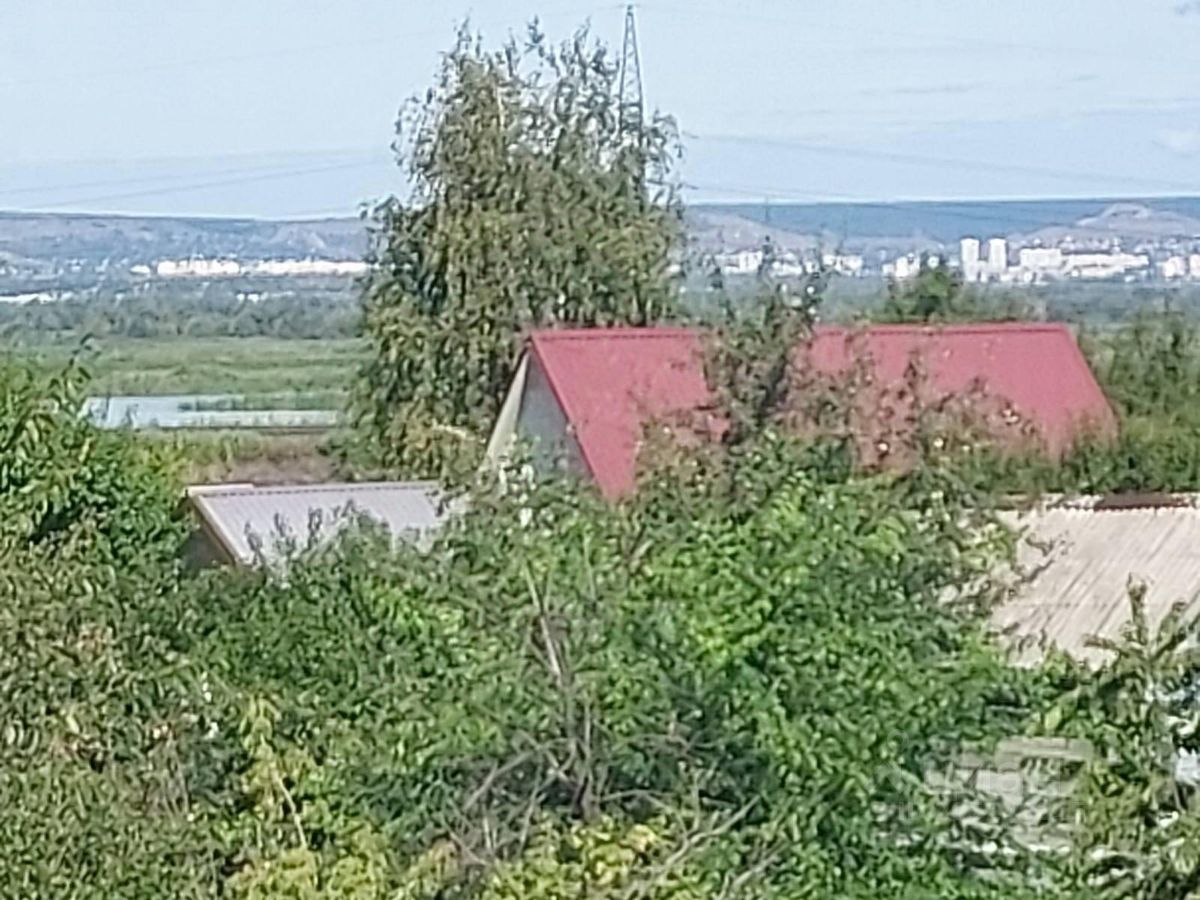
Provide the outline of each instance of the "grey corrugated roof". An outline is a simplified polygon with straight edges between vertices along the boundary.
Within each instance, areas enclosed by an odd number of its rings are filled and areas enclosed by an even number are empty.
[[[1185,602],[1195,608],[1200,576],[1200,497],[1146,498],[1127,509],[1095,498],[1040,507],[1025,513],[1002,513],[1008,523],[1024,531],[1017,562],[1025,572],[1037,572],[1030,583],[1019,586],[1014,597],[994,611],[993,623],[1018,639],[1044,636],[1050,643],[1084,661],[1101,661],[1103,654],[1085,645],[1090,635],[1116,639],[1129,619],[1128,587],[1131,581],[1147,585],[1146,610],[1151,626],[1157,626],[1176,603]],[[1032,647],[1020,655],[1027,660],[1037,657]]]
[[[192,487],[188,492],[189,500],[211,532],[231,558],[246,566],[257,562],[256,545],[268,562],[279,560],[285,549],[279,538],[294,540],[301,549],[308,544],[311,532],[318,544],[329,540],[348,523],[363,515],[381,524],[395,537],[420,537],[438,527],[442,515],[439,487],[431,482],[377,482],[271,487],[258,487],[243,484]]]

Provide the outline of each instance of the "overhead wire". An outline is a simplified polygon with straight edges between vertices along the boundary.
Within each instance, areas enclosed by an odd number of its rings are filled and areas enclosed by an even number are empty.
[[[940,168],[963,168],[1038,177],[1078,183],[1102,181],[1158,190],[1166,189],[1186,193],[1200,193],[1199,186],[1164,179],[992,162],[983,160],[924,155],[791,139],[743,135],[708,135],[685,132],[686,138],[703,143],[730,143],[790,150],[805,153],[855,157]],[[152,196],[162,196],[267,180],[286,179],[345,169],[363,168],[377,164],[372,161],[337,163],[302,168],[258,167],[229,171],[220,178],[54,202],[37,206],[43,209],[55,209]],[[222,64],[282,55],[304,54],[337,48],[395,41],[395,37],[380,37],[365,40],[285,49],[250,55],[229,55],[199,60],[178,61],[114,70],[120,74],[158,69]],[[44,186],[0,189],[0,196],[59,193],[66,190],[172,180],[179,176],[159,175],[140,178],[85,182],[74,185]],[[685,9],[660,3],[656,0],[641,0],[639,10],[692,14],[718,11],[695,6]],[[847,196],[830,197],[831,202],[865,204],[894,209],[906,202],[869,201]],[[779,191],[752,189],[741,193],[758,198],[774,195],[783,198]],[[623,4],[609,4],[601,7],[592,6],[587,13],[622,8]],[[740,191],[735,187],[701,188],[693,184],[692,189]],[[558,6],[576,9],[579,4],[571,3]],[[785,192],[796,198],[798,192]],[[816,192],[807,192],[807,196],[817,196]],[[855,29],[870,34],[870,29]],[[14,82],[0,82],[1,87]]]
[[[1035,210],[1048,204],[1080,202],[1094,200],[1115,202],[1122,198],[1051,198],[1027,201],[1002,199],[965,201],[920,199],[895,201],[877,200],[836,193],[808,191],[803,192],[762,189],[751,186],[703,181],[683,181],[679,186],[685,190],[702,191],[715,195],[742,197],[746,202],[736,201],[728,205],[740,207],[760,207],[773,201],[808,207],[826,206],[832,214],[844,216],[853,208],[901,212],[916,210],[934,211],[942,217],[993,227],[998,223],[1004,223],[1016,230],[1035,230],[1045,226],[1045,220],[1034,214]],[[962,207],[983,204],[995,205],[988,213],[973,212]],[[1016,206],[1031,210],[1028,214],[1009,212]],[[721,205],[729,201],[720,200],[696,205]]]
[[[367,168],[380,165],[379,161],[339,163],[295,169],[282,169],[239,177],[231,177],[184,184],[68,200],[36,205],[38,210],[56,210],[125,200],[184,193],[272,180],[282,180],[327,172]]]
[[[131,185],[140,185],[157,182],[185,180],[196,177],[193,173],[166,172],[158,174],[143,174],[135,177],[92,180],[65,184],[39,185],[29,185],[0,188],[0,197],[31,195],[52,195],[64,192]],[[296,167],[294,162],[285,166],[277,164],[218,169],[212,173],[226,178],[263,172],[275,172]],[[350,156],[351,152],[329,152],[313,154],[314,156],[329,157]],[[358,157],[364,156],[364,152],[354,151],[352,155]],[[372,153],[373,158],[379,154]]]
[[[1092,183],[1099,180],[1151,188],[1195,193],[1200,192],[1200,185],[1142,176],[1133,176],[983,160],[919,154],[822,143],[794,139],[759,136],[711,135],[683,132],[683,137],[700,142],[729,143],[798,151],[807,153],[865,158],[938,168],[957,168],[975,171],[1000,172],[1068,181]]]

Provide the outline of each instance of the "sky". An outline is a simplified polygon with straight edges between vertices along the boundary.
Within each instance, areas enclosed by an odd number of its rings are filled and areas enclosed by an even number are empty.
[[[1200,0],[640,0],[637,15],[647,103],[677,118],[687,152],[679,173],[690,200],[811,201],[1200,195]],[[583,22],[615,49],[620,47],[624,4],[587,0],[0,0],[0,209],[290,217],[353,214],[362,203],[405,190],[389,146],[402,100],[429,87],[458,22],[468,18],[488,43],[498,44],[536,15],[550,37],[564,37]]]

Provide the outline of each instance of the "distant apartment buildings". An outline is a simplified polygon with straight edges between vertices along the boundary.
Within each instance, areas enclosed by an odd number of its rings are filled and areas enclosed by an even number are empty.
[[[1032,284],[1071,279],[1108,280],[1143,276],[1151,272],[1151,260],[1149,254],[1124,252],[1117,246],[1104,250],[1082,252],[1068,246],[1032,246],[1018,248],[1016,265],[1010,265],[1008,242],[1002,238],[990,238],[987,243],[987,259],[981,258],[981,245],[978,239],[969,236],[960,242],[960,264],[965,281],[974,283],[997,282]]]
[[[1169,281],[1185,279],[1195,281],[1200,280],[1200,253],[1192,253],[1186,256],[1180,255],[1173,255],[1159,263],[1159,273],[1163,279]]]
[[[981,242],[975,238],[964,238],[960,245],[960,258],[964,279],[969,282],[983,282],[1003,279],[1008,269],[1008,244],[1004,238],[992,238],[987,243],[987,257],[981,256]]]
[[[850,277],[858,277],[864,273],[865,262],[862,256],[850,254],[825,253],[818,257],[803,257],[791,251],[783,251],[774,255],[767,268],[772,275],[779,277],[796,277],[821,271],[831,272]],[[731,276],[750,276],[762,273],[767,256],[762,249],[756,250],[740,250],[717,254],[714,261],[722,273]]]
[[[353,260],[285,259],[245,262],[234,259],[215,259],[193,258],[182,260],[162,260],[152,265],[134,265],[130,271],[134,276],[144,278],[154,276],[167,279],[180,278],[230,278],[244,276],[275,277],[287,277],[318,276],[346,277],[364,275],[369,269],[365,262]]]

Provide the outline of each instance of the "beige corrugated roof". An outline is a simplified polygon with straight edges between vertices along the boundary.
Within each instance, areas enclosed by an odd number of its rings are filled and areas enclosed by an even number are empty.
[[[1014,597],[994,611],[994,624],[1017,640],[1044,638],[1053,645],[1081,659],[1098,663],[1104,654],[1085,645],[1090,636],[1117,638],[1129,618],[1128,584],[1135,581],[1147,585],[1146,610],[1151,626],[1157,626],[1176,603],[1185,602],[1194,606],[1200,587],[1200,504],[1195,496],[1129,503],[1126,508],[1103,508],[1112,502],[1093,499],[1045,506],[1023,513],[1002,513],[1006,521],[1024,532],[1017,557],[1021,571],[1034,574],[1031,582],[1018,587]],[[1019,656],[1028,662],[1039,655],[1034,647],[1026,647]]]
[[[440,490],[432,482],[378,482],[271,487],[257,487],[246,484],[197,486],[188,489],[187,498],[230,558],[245,566],[257,562],[256,547],[268,563],[280,559],[285,548],[281,541],[294,540],[302,549],[308,544],[311,530],[317,544],[330,540],[342,527],[362,515],[384,526],[394,537],[421,537],[437,527],[442,517]]]

